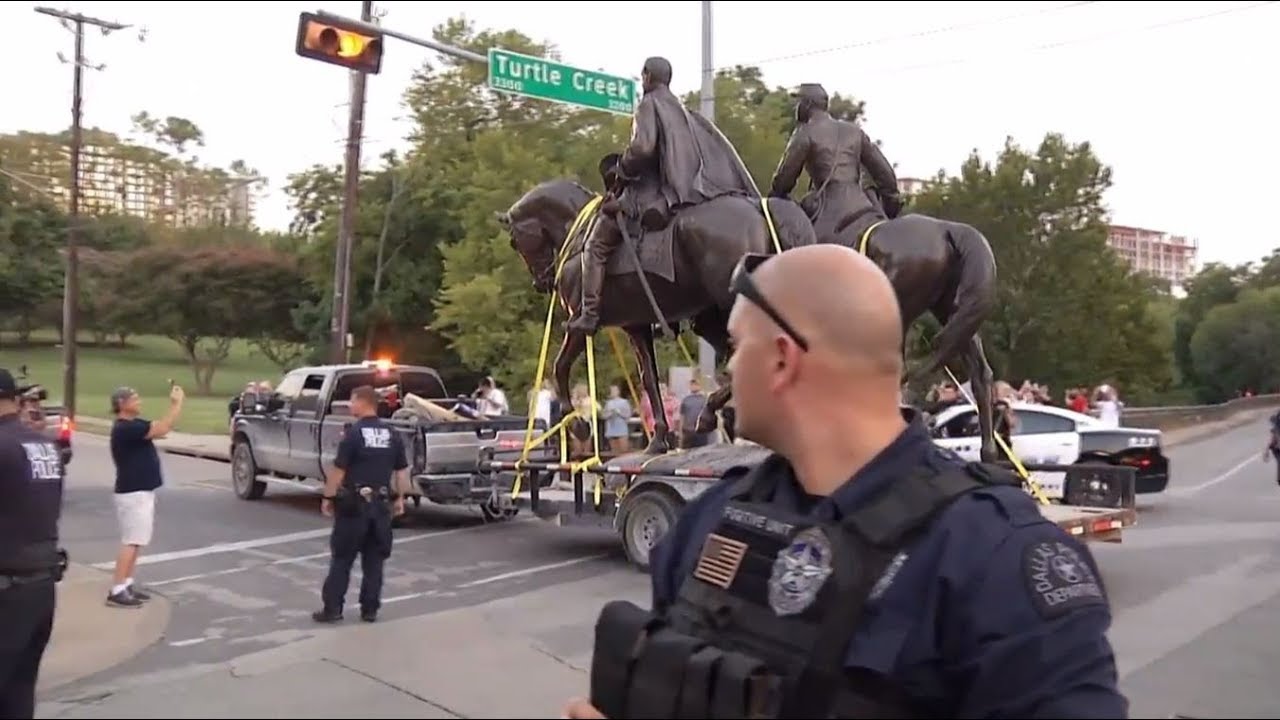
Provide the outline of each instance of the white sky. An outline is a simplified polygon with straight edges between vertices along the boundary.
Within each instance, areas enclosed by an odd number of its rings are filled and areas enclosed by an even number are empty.
[[[770,85],[812,81],[868,101],[867,131],[879,140],[901,176],[929,176],[941,167],[954,172],[973,147],[992,158],[1007,134],[1031,147],[1048,131],[1063,131],[1072,140],[1089,140],[1114,171],[1115,185],[1108,198],[1115,221],[1198,237],[1201,262],[1254,260],[1280,244],[1271,216],[1280,187],[1273,179],[1280,162],[1276,76],[1280,66],[1280,3],[1248,2],[884,2],[715,2],[715,65],[760,64]],[[290,2],[80,2],[58,7],[147,28],[146,41],[140,44],[136,30],[87,36],[87,57],[107,68],[86,73],[85,123],[124,134],[135,111],[188,117],[206,132],[203,160],[223,165],[241,157],[269,178],[272,186],[259,206],[258,221],[263,227],[285,228],[290,215],[281,189],[286,175],[315,162],[339,163],[346,123],[347,75],[342,69],[293,54],[298,12],[319,9],[358,17],[358,1],[321,4]],[[387,27],[420,37],[451,15],[465,14],[481,27],[515,28],[536,39],[556,42],[566,63],[634,76],[646,56],[660,54],[673,61],[676,91],[696,89],[700,81],[700,2],[377,2]],[[0,4],[8,64],[0,78],[0,132],[57,130],[69,124],[71,71],[56,55],[72,55],[73,36],[25,1]],[[386,48],[381,75],[370,77],[364,158],[368,164],[387,148],[405,146],[400,97],[412,71],[430,52],[392,39]]]

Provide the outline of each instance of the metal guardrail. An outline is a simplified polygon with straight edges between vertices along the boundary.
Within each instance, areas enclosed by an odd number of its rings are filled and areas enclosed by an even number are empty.
[[[1220,404],[1160,407],[1129,407],[1122,410],[1121,417],[1122,424],[1131,427],[1169,430],[1223,420],[1241,412],[1280,408],[1280,394],[1268,394],[1242,398],[1236,398]]]

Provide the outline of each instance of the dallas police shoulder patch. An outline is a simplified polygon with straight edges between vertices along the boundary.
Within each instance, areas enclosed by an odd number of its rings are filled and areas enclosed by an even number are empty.
[[[802,613],[812,605],[826,581],[832,573],[832,544],[821,527],[810,527],[796,534],[790,544],[778,551],[768,583],[768,598],[771,609],[780,617]]]
[[[1091,566],[1073,546],[1060,541],[1044,541],[1030,544],[1024,549],[1022,563],[1023,576],[1036,611],[1045,619],[1054,619],[1081,607],[1103,604],[1107,602],[1103,589]]]

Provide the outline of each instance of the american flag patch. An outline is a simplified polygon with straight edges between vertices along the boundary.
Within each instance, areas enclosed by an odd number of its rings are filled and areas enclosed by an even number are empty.
[[[705,542],[693,575],[700,580],[727,590],[737,574],[748,547],[746,543],[721,536],[717,534],[710,534]]]

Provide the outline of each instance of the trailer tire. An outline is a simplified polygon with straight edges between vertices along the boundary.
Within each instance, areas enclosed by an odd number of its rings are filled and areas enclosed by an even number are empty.
[[[245,439],[237,439],[233,446],[231,462],[231,469],[233,488],[238,497],[245,500],[257,500],[262,498],[265,493],[267,485],[265,481],[258,479],[258,471],[249,441]]]
[[[622,519],[621,534],[626,555],[632,564],[642,571],[648,572],[650,550],[675,524],[681,508],[681,501],[674,499],[666,492],[655,489],[638,491],[624,501],[625,512]]]

